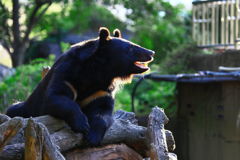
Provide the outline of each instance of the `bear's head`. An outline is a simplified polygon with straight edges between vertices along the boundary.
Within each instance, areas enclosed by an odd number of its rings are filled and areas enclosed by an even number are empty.
[[[104,54],[104,56],[108,61],[108,62],[117,75],[118,76],[127,76],[131,74],[137,74],[145,72],[149,70],[148,63],[150,63],[153,59],[154,52],[150,50],[144,48],[125,39],[121,38],[121,33],[118,29],[114,30],[113,37],[111,37],[109,32],[108,29],[104,28],[100,28],[99,35],[99,44],[100,42],[99,48],[100,54]]]
[[[99,36],[97,39],[86,41],[83,43],[75,45],[77,47],[82,49],[75,53],[78,54],[78,58],[82,61],[85,61],[90,59],[102,63],[102,68],[108,68],[107,71],[112,73],[114,77],[127,77],[134,74],[140,74],[145,72],[149,69],[148,65],[153,59],[154,51],[146,49],[134,43],[122,38],[120,30],[115,29],[111,37],[108,29],[102,26],[99,31]]]

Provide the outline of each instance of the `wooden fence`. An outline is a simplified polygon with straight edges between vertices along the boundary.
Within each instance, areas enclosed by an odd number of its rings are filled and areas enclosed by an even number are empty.
[[[193,24],[192,33],[193,38],[196,42],[199,47],[216,47],[233,48],[237,49],[239,41],[239,17],[240,19],[239,13],[240,11],[239,6],[240,0],[209,0],[207,1],[199,1],[193,2],[192,15],[193,13],[192,20]]]

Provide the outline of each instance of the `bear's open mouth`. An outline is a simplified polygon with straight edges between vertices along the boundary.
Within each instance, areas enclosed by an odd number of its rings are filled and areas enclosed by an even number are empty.
[[[137,62],[134,62],[135,65],[140,68],[145,69],[149,69],[148,64],[149,63],[143,62],[135,61]]]
[[[142,69],[147,70],[149,69],[148,64],[153,61],[153,57],[151,57],[151,60],[143,62],[144,61],[136,61],[134,62],[135,66],[136,66]]]

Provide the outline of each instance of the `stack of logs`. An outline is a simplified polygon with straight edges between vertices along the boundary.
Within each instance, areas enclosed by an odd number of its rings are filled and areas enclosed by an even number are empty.
[[[32,118],[25,118],[16,117],[12,119],[5,115],[0,115],[0,160],[19,160],[23,159],[28,160],[77,160],[81,159],[86,160],[111,160],[115,159],[132,160],[141,160],[148,157],[152,160],[176,160],[177,158],[175,154],[169,153],[175,149],[175,143],[171,132],[164,129],[164,125],[169,121],[163,110],[155,106],[149,116],[148,127],[138,126],[134,113],[121,111],[117,111],[114,115],[114,122],[110,128],[107,131],[100,147],[94,148],[89,147],[85,142],[81,133],[75,133],[67,126],[65,122],[49,116],[44,116]]]

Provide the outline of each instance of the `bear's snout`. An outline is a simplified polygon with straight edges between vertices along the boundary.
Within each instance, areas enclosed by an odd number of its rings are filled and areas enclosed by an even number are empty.
[[[154,60],[153,59],[154,54],[155,56],[155,52],[154,51],[143,48],[141,48],[141,49],[137,51],[136,58],[137,56],[137,61],[146,62]]]

